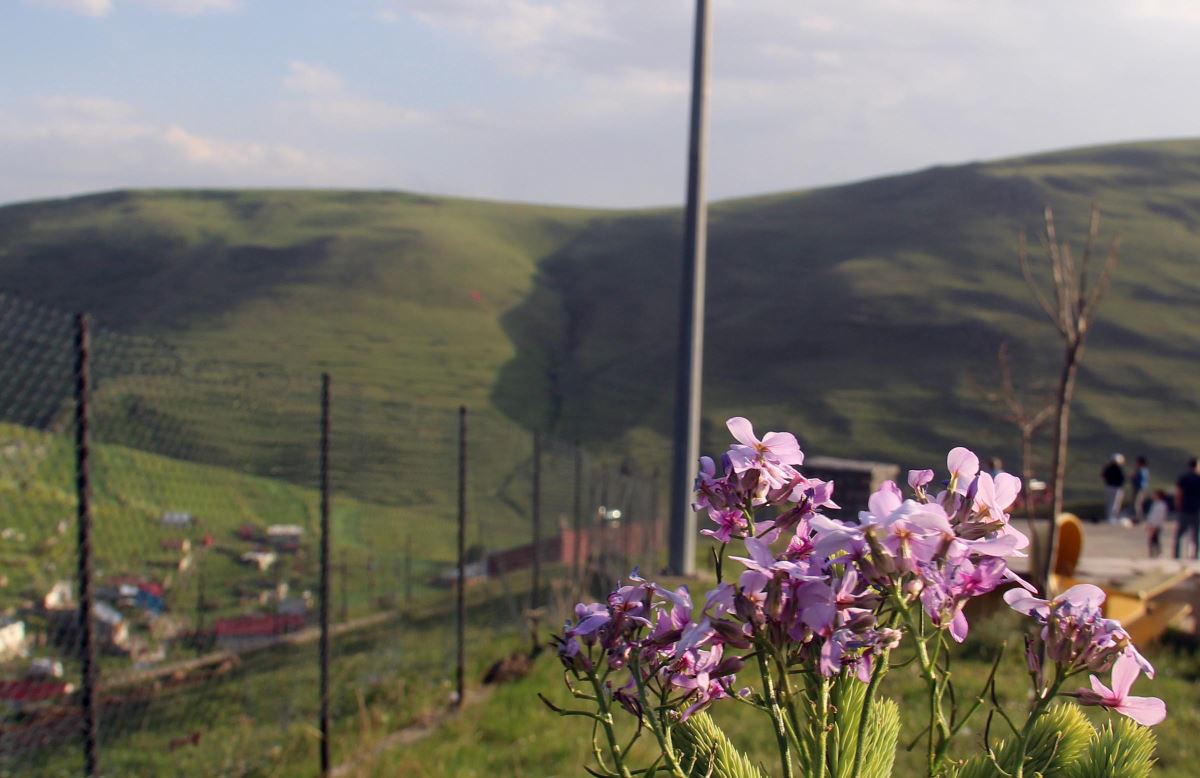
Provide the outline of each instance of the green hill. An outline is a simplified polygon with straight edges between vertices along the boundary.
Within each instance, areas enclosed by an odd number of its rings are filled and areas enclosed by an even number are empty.
[[[113,328],[165,339],[191,360],[216,360],[254,371],[333,372],[337,381],[353,383],[366,419],[381,413],[371,460],[420,461],[420,444],[405,443],[423,425],[447,431],[454,406],[463,402],[505,418],[494,425],[497,446],[521,429],[546,429],[647,464],[664,464],[673,376],[680,223],[678,211],[597,211],[470,201],[381,192],[259,191],[135,191],[16,205],[0,209],[0,290],[69,310],[87,309]],[[795,429],[812,453],[883,458],[909,466],[937,460],[949,446],[965,442],[1014,463],[1015,436],[984,396],[996,383],[995,350],[1003,339],[1012,341],[1019,382],[1053,382],[1059,344],[1025,291],[1015,260],[1017,231],[1038,232],[1042,205],[1054,205],[1062,235],[1079,243],[1090,200],[1101,203],[1105,235],[1123,235],[1122,261],[1090,339],[1074,416],[1073,492],[1083,496],[1097,484],[1096,471],[1109,452],[1148,453],[1158,482],[1172,476],[1200,434],[1200,275],[1200,140],[1083,149],[991,163],[942,168],[830,188],[719,203],[711,211],[705,414],[713,447],[725,440],[719,421],[737,411],[767,427]],[[153,410],[205,444],[199,459],[229,456],[228,441],[247,418],[227,411],[220,392],[197,392],[195,402],[182,403],[165,388]],[[242,457],[265,472],[307,471],[309,459],[264,464],[256,451]],[[146,388],[131,380],[110,407],[115,421]],[[287,431],[285,441],[311,438],[308,421]]]

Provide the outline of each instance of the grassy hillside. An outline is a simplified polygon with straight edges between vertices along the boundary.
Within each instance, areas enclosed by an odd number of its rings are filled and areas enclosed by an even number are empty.
[[[145,190],[0,208],[0,289],[69,309],[87,309],[115,328],[164,338],[192,359],[216,359],[259,370],[333,371],[338,380],[356,382],[365,418],[391,412],[375,438],[377,461],[423,461],[400,442],[427,426],[423,407],[451,409],[460,402],[500,411],[513,424],[496,423],[497,446],[526,429],[543,428],[612,451],[631,451],[645,464],[662,464],[671,408],[680,223],[677,211],[601,212],[363,192],[159,192]],[[1105,210],[1103,236],[1123,235],[1122,261],[1092,334],[1076,404],[1072,490],[1078,497],[1098,488],[1097,469],[1110,451],[1150,454],[1157,481],[1172,477],[1200,433],[1200,306],[1200,140],[1094,148],[920,172],[844,186],[721,203],[711,213],[705,415],[713,448],[724,440],[719,421],[734,411],[752,416],[766,427],[795,429],[813,453],[883,458],[909,465],[938,459],[948,447],[964,441],[1015,464],[1015,436],[984,397],[996,382],[995,351],[1002,339],[1012,341],[1019,382],[1053,382],[1058,342],[1026,294],[1015,260],[1018,230],[1037,232],[1044,203],[1057,208],[1061,235],[1078,242],[1092,198]],[[179,421],[207,442],[244,428],[245,415],[206,412],[229,405],[219,391],[198,405],[177,402],[165,388],[154,412]],[[310,461],[271,462],[275,471],[304,470]],[[131,382],[123,394],[138,397],[143,382]],[[221,456],[219,444],[199,458]]]

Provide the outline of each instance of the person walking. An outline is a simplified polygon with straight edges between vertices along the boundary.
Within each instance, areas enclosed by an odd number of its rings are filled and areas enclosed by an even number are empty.
[[[1146,515],[1148,554],[1151,558],[1157,558],[1161,553],[1161,533],[1168,516],[1167,494],[1163,489],[1155,490],[1154,496]]]
[[[1192,543],[1192,559],[1200,558],[1200,469],[1197,458],[1193,457],[1188,462],[1188,470],[1180,476],[1177,482],[1175,495],[1178,520],[1174,543],[1174,557],[1178,560],[1181,556],[1181,544],[1185,535],[1189,535]]]
[[[1135,470],[1130,479],[1130,484],[1133,497],[1135,523],[1140,523],[1146,518],[1145,513],[1146,504],[1150,495],[1150,473],[1147,458],[1143,455],[1137,457]]]
[[[1124,495],[1124,486],[1126,478],[1123,468],[1124,458],[1122,454],[1116,452],[1101,472],[1101,477],[1105,485],[1105,503],[1106,519],[1108,523],[1113,524],[1118,522]]]

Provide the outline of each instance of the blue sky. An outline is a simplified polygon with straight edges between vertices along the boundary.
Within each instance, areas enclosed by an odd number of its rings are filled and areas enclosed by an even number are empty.
[[[676,203],[682,198],[692,0],[0,0],[0,203],[133,186],[291,186],[388,188],[529,201],[620,206]],[[1085,144],[1199,135],[1200,3],[1188,0],[1092,1],[858,0],[831,3],[788,0],[715,0],[710,192],[725,197],[826,184],[928,166]]]

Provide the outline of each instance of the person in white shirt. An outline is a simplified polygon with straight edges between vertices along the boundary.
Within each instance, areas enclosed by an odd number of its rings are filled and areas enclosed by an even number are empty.
[[[1146,516],[1148,547],[1149,556],[1153,558],[1158,557],[1161,552],[1161,546],[1160,537],[1162,528],[1167,519],[1168,513],[1167,495],[1162,489],[1154,491],[1154,497]]]

